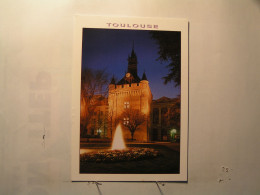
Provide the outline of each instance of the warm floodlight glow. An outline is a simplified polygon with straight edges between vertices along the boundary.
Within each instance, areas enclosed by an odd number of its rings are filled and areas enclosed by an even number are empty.
[[[113,140],[112,146],[112,150],[122,150],[126,149],[126,147],[123,137],[122,130],[120,124],[119,124],[116,129],[115,134]]]

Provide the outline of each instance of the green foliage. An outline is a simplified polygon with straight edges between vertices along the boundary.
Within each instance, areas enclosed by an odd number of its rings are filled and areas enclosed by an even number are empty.
[[[158,60],[162,61],[166,61],[170,63],[167,66],[168,70],[169,68],[169,72],[164,78],[163,76],[164,82],[165,85],[169,82],[173,81],[175,84],[175,86],[179,86],[181,81],[181,33],[176,31],[171,32],[169,31],[152,31],[151,34],[152,38],[155,40],[158,45],[158,53],[159,55]]]
[[[170,107],[170,114],[169,112],[170,118],[170,125],[175,128],[179,130],[180,130],[180,97],[179,95],[177,99],[176,97],[176,101],[174,105]]]

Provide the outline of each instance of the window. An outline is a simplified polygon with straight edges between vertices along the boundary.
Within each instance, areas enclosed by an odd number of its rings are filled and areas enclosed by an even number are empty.
[[[153,124],[158,124],[159,122],[159,109],[158,108],[154,108],[153,111]]]
[[[129,118],[128,117],[124,117],[124,122],[123,123],[124,125],[128,125],[129,123]]]
[[[124,102],[124,108],[126,109],[130,108],[130,106],[129,102]]]

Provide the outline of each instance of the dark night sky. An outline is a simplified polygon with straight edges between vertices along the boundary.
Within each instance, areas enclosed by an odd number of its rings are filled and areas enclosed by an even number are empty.
[[[114,75],[119,81],[126,74],[128,62],[127,59],[131,53],[133,42],[134,40],[134,49],[136,53],[138,62],[138,74],[140,78],[145,70],[153,96],[153,99],[157,99],[163,96],[173,98],[180,94],[180,87],[175,88],[175,83],[171,82],[164,86],[162,77],[167,75],[168,69],[166,68],[167,62],[162,63],[156,60],[159,56],[158,53],[158,46],[155,40],[151,39],[151,36],[148,31],[140,30],[124,30],[102,29],[83,29],[83,36],[82,59],[82,68],[86,67],[97,70],[104,69],[110,75],[110,79]]]

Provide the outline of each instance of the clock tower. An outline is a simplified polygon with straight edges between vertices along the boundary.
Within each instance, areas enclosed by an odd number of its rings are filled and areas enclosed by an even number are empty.
[[[146,142],[151,140],[150,131],[150,107],[152,100],[152,95],[147,78],[145,73],[143,74],[142,79],[138,76],[137,67],[137,57],[133,46],[131,53],[128,57],[128,64],[127,71],[123,78],[116,83],[113,77],[109,86],[108,103],[109,107],[108,110],[109,126],[109,130],[108,134],[110,138],[112,138],[117,125],[122,114],[127,109],[134,110],[140,112],[146,116],[146,118],[142,125],[138,127],[138,128],[134,134],[134,139],[138,141],[142,141]],[[125,139],[131,139],[130,131],[124,128],[123,133]],[[124,120],[130,120],[130,118],[124,118]]]

